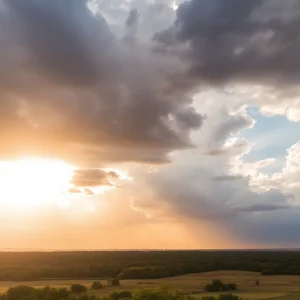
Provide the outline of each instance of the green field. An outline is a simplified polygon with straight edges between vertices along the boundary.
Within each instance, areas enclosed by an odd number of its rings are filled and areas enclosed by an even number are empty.
[[[189,295],[196,300],[200,300],[208,294],[203,292],[203,288],[205,284],[209,283],[214,279],[220,279],[226,283],[235,282],[238,286],[238,291],[234,293],[244,299],[255,300],[271,299],[276,300],[300,300],[300,276],[263,276],[258,273],[250,272],[228,271],[219,271],[199,274],[187,275],[163,279],[143,280],[125,280],[121,281],[121,286],[117,287],[105,287],[100,290],[89,292],[101,297],[108,295],[114,291],[128,290],[132,291],[143,288],[152,288],[167,285],[171,291],[179,291],[186,295]],[[43,287],[47,285],[54,287],[69,287],[75,283],[80,283],[89,287],[94,280],[42,280],[44,281],[18,282],[0,282],[0,293],[3,293],[10,287],[18,285],[27,285],[35,287]],[[260,286],[255,286],[255,280],[260,280]],[[107,281],[100,280],[105,285]],[[211,292],[209,295],[218,295]]]

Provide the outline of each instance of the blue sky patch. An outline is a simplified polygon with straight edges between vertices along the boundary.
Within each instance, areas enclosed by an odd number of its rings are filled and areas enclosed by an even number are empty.
[[[286,150],[295,144],[300,140],[300,122],[291,122],[285,117],[280,115],[276,116],[267,117],[263,115],[254,107],[249,107],[247,110],[249,114],[256,122],[253,128],[245,130],[242,134],[242,136],[252,143],[255,144],[250,153],[244,156],[244,162],[252,162],[269,158],[275,158],[279,161],[265,168],[264,171],[271,172],[276,172],[281,170],[284,164],[286,154]]]

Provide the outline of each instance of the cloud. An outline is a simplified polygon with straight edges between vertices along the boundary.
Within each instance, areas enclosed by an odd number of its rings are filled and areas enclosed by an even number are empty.
[[[262,169],[276,160],[271,158],[247,164],[243,162],[243,157],[253,146],[246,141],[236,137],[232,140],[232,135],[240,130],[237,124],[235,129],[228,130],[224,143],[219,149],[218,155],[208,156],[201,153],[201,145],[198,149],[188,150],[174,155],[172,164],[161,167],[155,173],[140,174],[133,176],[139,178],[139,190],[144,192],[138,195],[134,192],[138,188],[132,188],[132,196],[135,208],[145,213],[152,222],[158,223],[164,220],[178,220],[191,223],[191,231],[196,232],[198,227],[212,228],[215,236],[221,235],[232,242],[233,247],[276,247],[296,246],[295,240],[298,236],[298,232],[292,228],[299,225],[299,196],[296,192],[296,188],[282,188],[289,180],[281,175],[275,174],[269,178],[267,174],[262,173]],[[296,144],[287,153],[287,163],[289,170],[293,169],[292,177],[295,184],[299,175],[297,163],[298,148]],[[196,144],[198,138],[203,138],[200,134],[194,137]],[[221,120],[216,124],[216,129],[223,124]],[[286,171],[282,171],[290,177],[292,171]],[[285,227],[290,228],[289,234],[285,232]],[[206,130],[207,123],[202,129],[201,134]],[[209,139],[211,135],[203,135]],[[240,148],[235,145],[242,145]]]
[[[286,193],[294,195],[294,201],[295,205],[299,205],[300,193],[300,183],[299,185],[300,167],[299,161],[300,155],[300,141],[288,149],[287,149],[285,161],[285,165],[281,172],[263,176],[257,176],[256,180],[253,180],[254,187],[264,189],[271,189],[276,186]]]
[[[57,237],[52,233],[63,227],[62,237],[75,228],[77,239],[84,242],[90,232],[98,236],[99,228],[114,228],[114,242],[109,244],[112,248],[127,245],[123,237],[138,231],[141,237],[133,247],[154,245],[153,241],[164,241],[167,232],[176,232],[178,223],[195,233],[193,245],[201,246],[200,242],[205,236],[205,243],[232,242],[229,247],[236,245],[293,245],[299,238],[299,201],[300,197],[299,176],[299,148],[298,143],[288,150],[285,169],[275,174],[263,174],[263,168],[274,162],[274,157],[250,163],[243,162],[243,157],[254,146],[241,135],[244,130],[250,130],[255,122],[247,111],[247,105],[255,105],[265,114],[283,114],[295,121],[299,120],[299,64],[298,60],[300,7],[298,1],[256,0],[251,1],[231,0],[192,0],[181,3],[176,13],[171,8],[173,1],[138,1],[104,0],[93,1],[93,12],[89,10],[86,2],[70,0],[0,0],[0,124],[2,132],[0,157],[32,155],[57,157],[71,162],[79,167],[71,180],[70,200],[64,212],[57,208],[39,219],[29,218],[39,231],[38,221],[44,225],[41,236],[50,231],[52,241]],[[114,187],[121,176],[116,172],[107,170],[113,164],[116,170],[121,164],[134,178],[102,196],[96,191],[108,186]],[[145,227],[153,239],[143,243]],[[90,235],[90,244],[97,248],[97,239]],[[75,246],[79,244],[74,236],[69,243]],[[182,246],[177,236],[173,245]],[[103,232],[103,239],[110,240]],[[59,219],[52,217],[59,214]]]
[[[31,0],[27,1],[13,0],[3,2],[4,8],[1,12],[1,28],[0,41],[4,46],[0,57],[1,73],[1,93],[0,98],[3,117],[1,123],[3,131],[7,133],[1,143],[3,155],[7,153],[56,156],[80,164],[101,164],[102,155],[108,161],[148,161],[161,163],[167,160],[168,152],[192,146],[188,135],[191,131],[200,127],[203,117],[191,107],[192,101],[188,91],[177,90],[175,85],[168,91],[165,87],[170,85],[170,75],[179,68],[171,61],[163,60],[142,44],[128,47],[123,39],[114,34],[106,20],[98,13],[92,14],[84,1],[39,1]],[[127,23],[131,28],[137,23],[137,11],[133,9]]]
[[[132,9],[130,12],[128,17],[126,21],[126,26],[130,29],[131,29],[137,26],[137,25],[139,18],[139,14],[137,10],[138,9]]]
[[[182,55],[190,65],[190,76],[195,76],[210,82],[222,82],[231,80],[261,82],[262,80],[277,81],[284,83],[295,82],[299,81],[299,73],[300,67],[297,57],[299,50],[298,33],[297,29],[300,21],[300,7],[299,2],[292,0],[284,2],[268,0],[256,0],[244,2],[237,0],[228,1],[224,0],[190,0],[180,5],[177,11],[177,18],[172,27],[156,35],[156,40],[167,46],[175,44],[170,42],[175,36],[177,43],[185,43],[189,45],[188,50]]]
[[[233,218],[237,218],[240,213],[262,211],[260,212],[291,208],[288,195],[283,194],[280,190],[276,189],[258,193],[251,190],[250,183],[250,177],[245,176],[241,173],[236,175],[230,172],[230,165],[234,166],[236,164],[231,155],[227,156],[209,157],[205,158],[195,151],[183,154],[174,159],[174,164],[164,167],[158,172],[148,174],[142,190],[150,188],[149,197],[142,195],[139,203],[138,199],[136,205],[142,210],[145,204],[145,211],[150,210],[151,215],[151,207],[150,203],[163,206],[165,203],[165,208],[169,213],[180,217],[193,218],[201,220],[206,219],[211,220]]]
[[[76,170],[71,180],[71,182],[74,186],[79,187],[90,187],[107,186],[111,186],[114,184],[110,181],[114,180],[119,179],[119,175],[115,172],[111,171],[107,171],[98,169],[91,169],[87,170]]]

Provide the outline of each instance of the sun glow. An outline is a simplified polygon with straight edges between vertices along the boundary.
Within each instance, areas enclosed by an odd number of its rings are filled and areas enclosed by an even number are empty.
[[[61,161],[42,159],[23,159],[21,160],[0,162],[0,180],[1,184],[0,193],[0,203],[16,206],[38,206],[53,201],[58,201],[60,197],[69,187],[74,168],[66,163]]]

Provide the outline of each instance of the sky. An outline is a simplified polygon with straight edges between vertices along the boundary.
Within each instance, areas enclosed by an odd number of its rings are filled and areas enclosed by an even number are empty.
[[[300,248],[300,78],[299,43],[300,4],[299,0],[91,0],[0,0],[0,211],[1,215],[0,250],[161,249],[221,249]]]

